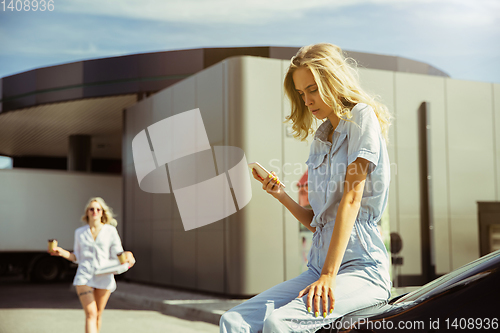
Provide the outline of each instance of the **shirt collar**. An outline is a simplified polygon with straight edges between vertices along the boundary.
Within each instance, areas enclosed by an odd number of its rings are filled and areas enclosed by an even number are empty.
[[[333,127],[329,119],[328,119],[322,123],[318,128],[315,133],[314,139],[318,139],[325,142],[328,142],[328,136],[331,131],[332,131]]]

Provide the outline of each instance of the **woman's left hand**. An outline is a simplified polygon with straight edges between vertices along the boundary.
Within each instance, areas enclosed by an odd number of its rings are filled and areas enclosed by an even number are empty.
[[[124,252],[126,255],[126,262],[130,263],[129,264],[129,268],[133,267],[136,261],[131,251],[126,251]]]
[[[319,279],[304,289],[300,291],[298,297],[308,294],[307,301],[307,308],[308,312],[311,312],[311,307],[314,303],[314,309],[315,317],[318,317],[320,310],[320,300],[322,305],[323,311],[323,317],[326,317],[328,313],[332,313],[334,306],[335,301],[334,297],[334,293],[336,285],[336,279],[326,275],[321,275]],[[328,301],[330,298],[330,308],[328,308]]]

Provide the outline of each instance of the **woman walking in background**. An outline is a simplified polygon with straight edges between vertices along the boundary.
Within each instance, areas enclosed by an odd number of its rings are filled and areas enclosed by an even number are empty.
[[[308,197],[312,210],[302,207],[289,197],[274,174],[263,180],[253,171],[254,178],[261,182],[264,190],[278,200],[308,229],[314,233],[307,266],[308,270],[297,277],[281,283],[226,312],[220,320],[220,332],[314,332],[350,312],[389,300],[391,287],[388,255],[376,225],[387,205],[390,177],[390,164],[386,145],[390,118],[387,108],[363,91],[358,82],[356,70],[343,55],[340,48],[331,44],[317,44],[301,48],[292,60],[285,78],[284,87],[291,104],[291,115],[286,119],[292,122],[295,137],[305,140],[309,134],[314,134],[308,159]],[[314,133],[311,126],[315,119],[324,121]]]
[[[76,287],[77,293],[85,313],[86,318],[85,333],[96,333],[100,331],[103,311],[112,292],[116,290],[116,284],[113,273],[95,275],[95,271],[100,268],[105,267],[117,259],[117,254],[123,252],[121,241],[116,228],[117,222],[113,217],[112,211],[102,198],[96,197],[89,200],[81,220],[87,224],[75,230],[74,252],[72,253],[60,247],[55,247],[50,255],[60,256],[68,260],[78,263],[78,268],[73,283]],[[133,266],[135,262],[132,252],[126,251],[126,255],[129,268]]]

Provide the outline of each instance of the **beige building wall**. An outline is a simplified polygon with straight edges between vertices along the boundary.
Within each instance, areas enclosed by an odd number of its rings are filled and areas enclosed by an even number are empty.
[[[477,201],[488,201],[499,200],[495,195],[496,189],[495,170],[494,129],[494,115],[492,93],[492,84],[454,80],[446,80],[446,105],[448,154],[450,246],[450,258],[452,270],[470,261],[479,257],[477,210]]]
[[[496,184],[495,189],[495,200],[500,200],[500,84],[492,84],[493,104],[493,108],[494,112],[493,114],[494,122],[493,120],[494,130],[494,139],[495,137],[494,146],[494,151],[495,161],[494,159]]]
[[[190,77],[144,100],[125,110],[124,167],[125,212],[126,216],[125,242],[138,258],[137,267],[126,274],[134,280],[229,294],[250,295],[258,293],[301,272],[301,250],[298,221],[278,202],[262,190],[260,183],[252,179],[252,200],[246,207],[226,219],[198,229],[185,232],[172,194],[151,194],[143,192],[138,185],[131,153],[131,142],[135,135],[155,122],[173,115],[196,108],[200,109],[211,145],[227,145],[241,147],[244,151],[248,162],[256,161],[278,172],[291,197],[298,201],[298,191],[295,185],[305,171],[310,142],[300,142],[289,135],[289,124],[282,123],[289,112],[289,105],[284,95],[282,84],[289,61],[245,56],[229,58]],[[500,85],[456,80],[426,75],[360,68],[360,79],[366,90],[378,94],[395,116],[388,148],[391,164],[391,183],[388,210],[391,230],[401,234],[403,242],[401,274],[411,276],[421,275],[420,214],[417,111],[422,102],[429,102],[431,113],[431,154],[433,181],[433,208],[435,227],[437,273],[442,274],[457,268],[479,256],[476,200],[498,200],[500,161]]]
[[[396,118],[392,129],[395,134],[395,154],[390,156],[391,162],[397,170],[397,174],[393,174],[398,190],[398,210],[396,214],[391,216],[391,229],[401,235],[403,239],[403,248],[400,255],[404,258],[404,264],[401,269],[401,275],[422,275],[421,264],[420,196],[418,132],[418,116],[417,111],[423,101],[430,102],[431,144],[430,159],[433,164],[431,170],[433,177],[433,208],[435,228],[436,248],[436,273],[444,273],[450,271],[449,262],[449,250],[447,204],[446,182],[447,178],[445,135],[445,107],[444,78],[424,75],[412,75],[408,73],[394,73],[395,99],[395,107],[391,110]]]

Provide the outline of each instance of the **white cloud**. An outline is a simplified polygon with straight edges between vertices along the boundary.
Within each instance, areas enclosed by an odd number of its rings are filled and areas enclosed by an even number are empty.
[[[472,28],[473,27],[482,27],[498,31],[500,20],[500,1],[496,0],[455,0],[453,1],[442,1],[434,3],[429,7],[423,7],[417,8],[414,14],[416,18],[422,20],[430,22],[437,26],[450,26],[451,28],[457,26]]]
[[[240,1],[230,0],[72,0],[56,3],[56,14],[49,19],[47,15],[20,16],[20,20],[3,21],[0,25],[0,54],[5,60],[0,69],[4,75],[23,70],[22,61],[31,61],[24,67],[30,68],[71,61],[136,53],[188,48],[262,45],[297,46],[326,41],[334,43],[348,50],[396,55],[431,63],[454,76],[470,67],[471,57],[480,65],[488,57],[498,57],[500,50],[497,41],[500,37],[500,0],[492,0],[267,0]],[[475,69],[470,75],[479,79],[498,82],[498,74],[494,74],[490,68],[496,63],[488,59],[490,65]]]
[[[25,37],[19,38],[19,35],[7,35],[2,38],[3,45],[9,46],[0,48],[0,55],[16,56],[17,55],[28,55],[33,54],[41,57],[54,55],[56,52],[59,57],[69,56],[73,57],[75,56],[85,58],[104,56],[109,56],[113,54],[123,54],[124,50],[116,49],[116,45],[106,48],[99,47],[93,42],[82,42],[74,38],[75,33],[73,29],[68,29],[63,33],[58,33],[58,39],[43,38],[37,41],[35,37]],[[48,24],[42,30],[46,32],[57,27]],[[68,30],[74,33],[67,35]],[[48,33],[44,35],[51,36]]]
[[[398,5],[412,3],[424,3],[449,2],[454,0],[333,0],[253,0],[249,1],[221,0],[144,0],[140,1],[134,0],[72,0],[59,3],[57,10],[81,14],[88,14],[165,21],[169,22],[214,23],[262,24],[271,22],[277,18],[286,15],[288,19],[295,18],[309,19],[314,23],[314,17],[304,17],[303,13],[308,10],[315,9],[329,9],[366,4],[387,4]]]

